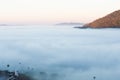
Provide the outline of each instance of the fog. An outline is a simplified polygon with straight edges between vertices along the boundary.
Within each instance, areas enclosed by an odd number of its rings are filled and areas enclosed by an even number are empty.
[[[31,75],[35,80],[93,80],[93,77],[96,76],[96,80],[119,80],[120,78],[119,73],[120,75],[120,53],[120,38],[119,33],[120,35],[120,29],[81,29],[73,28],[73,26],[0,26],[0,69],[4,70],[8,69],[12,71],[14,70],[18,70],[20,72],[26,72],[26,73]],[[5,65],[9,64],[10,66],[9,68]]]

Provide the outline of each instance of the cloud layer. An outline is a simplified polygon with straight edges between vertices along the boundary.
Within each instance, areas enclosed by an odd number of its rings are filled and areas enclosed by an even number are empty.
[[[65,80],[92,80],[93,76],[96,76],[97,80],[116,80],[120,79],[119,75],[120,73],[119,68],[120,70],[120,57],[119,59],[120,53],[119,55],[120,49],[120,37],[117,35],[120,34],[120,30],[118,29],[99,29],[101,30],[93,29],[89,29],[83,30],[71,28],[56,27],[31,27],[33,26],[28,27],[24,27],[20,26],[22,27],[15,27],[7,28],[1,27],[0,32],[0,57],[1,69],[7,69],[6,65],[8,64],[12,65],[10,67],[11,70],[21,70],[27,71],[30,67],[30,69],[34,68],[34,77],[38,79],[42,78],[41,80],[46,77],[50,80],[53,80],[53,78],[56,80],[62,79]]]

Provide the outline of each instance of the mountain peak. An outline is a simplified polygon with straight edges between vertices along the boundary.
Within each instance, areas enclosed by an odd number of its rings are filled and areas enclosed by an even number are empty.
[[[109,14],[104,17],[98,19],[88,24],[84,25],[84,27],[97,28],[120,28],[120,10],[116,10],[118,11],[114,11],[114,12]]]

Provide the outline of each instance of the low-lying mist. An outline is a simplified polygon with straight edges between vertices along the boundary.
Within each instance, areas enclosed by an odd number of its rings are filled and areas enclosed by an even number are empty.
[[[9,70],[14,71],[16,70],[22,73],[30,74],[35,80],[93,80],[93,77],[96,76],[96,80],[119,80],[120,78],[119,73],[120,75],[120,56],[120,38],[119,33],[120,35],[120,30],[118,29],[77,29],[69,27],[63,28],[62,26],[57,27],[53,26],[43,27],[36,26],[38,27],[30,26],[19,26],[9,27],[9,25],[7,29],[7,27],[3,28],[0,27],[0,69],[3,70]],[[11,67],[7,67],[8,63]]]

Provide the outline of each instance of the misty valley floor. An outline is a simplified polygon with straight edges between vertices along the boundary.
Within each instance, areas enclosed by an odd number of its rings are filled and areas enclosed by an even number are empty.
[[[48,26],[41,25],[37,26],[0,26],[0,70],[18,71],[18,72],[27,74],[33,78],[35,80],[93,80],[93,77],[96,76],[96,80],[119,80],[120,78],[119,73],[120,75],[120,53],[119,55],[120,49],[120,29],[80,29],[74,28],[70,26]],[[5,65],[9,64],[10,66],[8,67]]]

